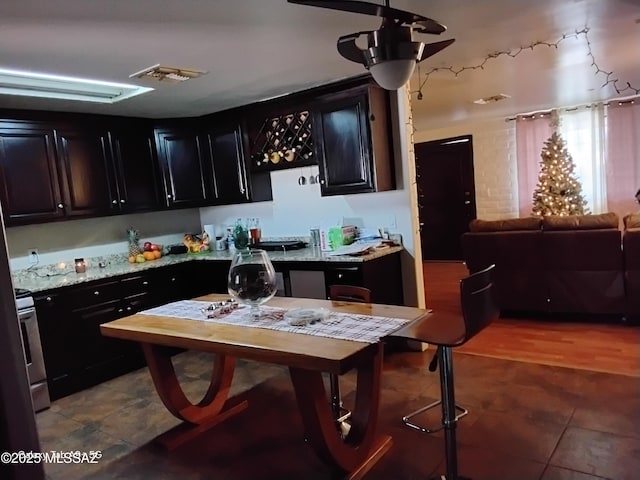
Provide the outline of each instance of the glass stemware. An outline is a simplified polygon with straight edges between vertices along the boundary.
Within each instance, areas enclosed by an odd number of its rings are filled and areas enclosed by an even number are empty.
[[[253,249],[255,250],[238,250],[234,256],[229,270],[228,281],[228,293],[240,303],[251,306],[250,314],[255,318],[260,318],[260,305],[270,300],[277,291],[275,270],[265,250]]]

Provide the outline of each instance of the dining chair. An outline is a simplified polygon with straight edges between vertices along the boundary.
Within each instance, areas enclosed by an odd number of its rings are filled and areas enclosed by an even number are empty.
[[[444,429],[446,468],[446,476],[439,476],[438,479],[461,480],[458,474],[456,432],[457,420],[464,414],[456,415],[456,409],[460,410],[455,401],[452,349],[465,343],[481,331],[499,316],[499,308],[495,300],[494,274],[495,264],[475,273],[460,281],[460,294],[461,314],[434,311],[404,326],[390,335],[390,337],[408,339],[435,345],[440,377],[441,400],[420,409],[404,417],[403,422],[408,426],[426,433],[430,433],[436,430],[420,426],[409,421],[410,418],[438,405],[442,405],[442,426],[437,430]]]
[[[335,374],[329,374],[330,399],[332,411],[338,427],[343,437],[349,432],[350,426],[347,422],[352,413],[343,407],[340,393],[339,376]],[[371,303],[371,290],[365,287],[337,284],[329,285],[329,299],[335,301],[341,301],[367,303]]]

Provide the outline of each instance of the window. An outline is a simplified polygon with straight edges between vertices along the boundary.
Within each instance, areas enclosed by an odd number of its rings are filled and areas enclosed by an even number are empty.
[[[582,186],[582,191],[591,213],[615,212],[620,217],[636,209],[634,194],[640,187],[640,103],[631,101],[614,102],[607,106],[600,104],[568,110],[564,109],[558,110],[560,122],[559,131],[576,166],[576,174]],[[532,194],[537,185],[540,157],[544,142],[551,136],[550,116],[549,112],[526,116],[517,116],[516,126],[519,210],[520,216],[531,216]]]

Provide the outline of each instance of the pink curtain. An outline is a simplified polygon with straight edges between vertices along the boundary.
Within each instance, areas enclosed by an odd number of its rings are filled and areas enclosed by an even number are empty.
[[[606,125],[606,168],[607,202],[608,210],[616,213],[620,218],[629,213],[637,212],[639,208],[634,197],[640,186],[640,104],[631,102],[622,103],[611,102],[607,110]]]
[[[541,153],[545,142],[552,134],[552,128],[550,124],[551,118],[550,113],[525,116],[517,116],[516,121],[516,147],[518,182],[518,195],[519,217],[531,216],[533,204],[533,193],[537,185],[540,166]]]

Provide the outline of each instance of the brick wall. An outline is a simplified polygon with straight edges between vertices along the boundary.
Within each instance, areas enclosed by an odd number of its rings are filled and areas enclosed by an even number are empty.
[[[472,135],[474,159],[474,173],[476,196],[477,217],[484,219],[496,219],[518,217],[517,171],[516,166],[515,123],[500,118],[468,123],[461,123],[437,129],[430,130],[416,131],[414,137],[416,143],[466,135]]]

